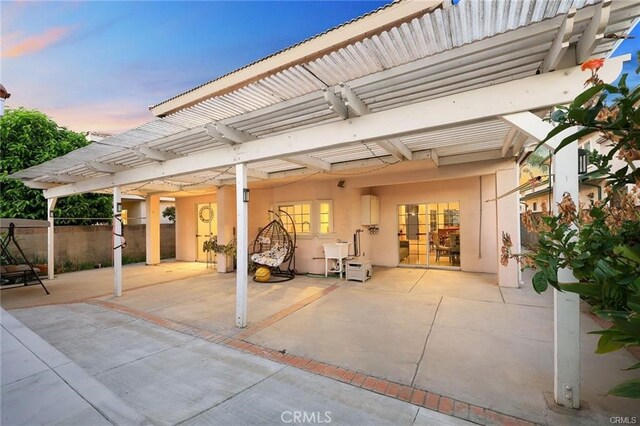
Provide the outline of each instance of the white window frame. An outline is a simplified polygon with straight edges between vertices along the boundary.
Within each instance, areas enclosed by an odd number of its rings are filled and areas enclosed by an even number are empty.
[[[283,219],[284,213],[281,213],[280,209],[283,207],[293,206],[300,205],[309,205],[309,232],[300,232],[296,226],[296,235],[304,237],[305,236],[312,236],[314,232],[314,205],[313,201],[309,200],[297,200],[295,201],[288,201],[280,202],[276,203],[274,211]],[[295,216],[294,219],[294,225],[295,223]]]
[[[333,201],[330,199],[323,199],[315,201],[317,205],[315,209],[317,216],[317,221],[316,219],[317,227],[317,234],[319,237],[330,236],[335,234],[334,223],[334,216]],[[329,204],[329,211],[328,226],[329,230],[325,233],[321,232],[321,204]]]
[[[334,216],[333,199],[322,199],[320,200],[306,200],[284,201],[275,202],[273,211],[282,217],[283,216],[280,212],[281,208],[286,206],[305,205],[309,205],[310,209],[309,232],[299,232],[296,226],[297,236],[303,238],[316,237],[320,237],[320,238],[333,236],[335,234],[334,225]],[[329,204],[329,219],[328,223],[329,227],[329,232],[325,233],[321,233],[320,215],[321,217],[320,208],[323,203]]]

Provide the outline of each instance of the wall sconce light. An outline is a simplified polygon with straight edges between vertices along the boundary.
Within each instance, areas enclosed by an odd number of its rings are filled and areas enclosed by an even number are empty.
[[[122,203],[117,203],[116,210],[118,213],[122,212]]]
[[[243,202],[248,203],[250,200],[250,190],[247,188],[243,188]]]

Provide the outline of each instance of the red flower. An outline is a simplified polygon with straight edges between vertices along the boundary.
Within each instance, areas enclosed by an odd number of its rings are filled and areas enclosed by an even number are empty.
[[[600,58],[596,59],[592,59],[587,61],[582,64],[581,69],[583,72],[587,69],[594,71],[596,71],[601,68],[604,64],[604,58]]]

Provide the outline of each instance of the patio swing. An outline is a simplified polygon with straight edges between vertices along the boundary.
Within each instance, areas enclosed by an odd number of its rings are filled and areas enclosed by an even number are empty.
[[[264,227],[250,246],[249,252],[251,261],[260,266],[266,267],[270,270],[271,276],[268,282],[283,282],[291,280],[295,277],[295,258],[296,236],[295,225],[293,225],[293,238],[284,226],[281,218],[276,212],[268,211],[276,217]],[[289,223],[294,224],[293,220],[289,214],[281,210],[289,219]],[[257,281],[255,277],[253,281]]]
[[[39,284],[44,290],[46,294],[50,294],[39,276],[40,269],[36,268],[27,258],[16,238],[16,228],[25,228],[48,227],[50,222],[38,220],[18,219],[0,219],[0,228],[8,228],[8,232],[0,237],[0,285],[6,289]],[[12,243],[18,253],[14,257],[9,248]]]

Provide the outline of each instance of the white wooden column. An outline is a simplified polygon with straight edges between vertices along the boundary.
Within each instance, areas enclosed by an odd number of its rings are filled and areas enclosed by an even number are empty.
[[[554,289],[554,398],[557,403],[566,407],[579,408],[580,388],[580,299],[578,293],[560,292]],[[558,205],[562,200],[564,193],[569,193],[577,206],[579,202],[578,163],[578,143],[574,142],[560,150],[552,159],[552,172],[555,178],[553,188],[554,214],[558,214]],[[562,283],[575,282],[571,269],[563,269],[558,271],[558,280]]]
[[[236,164],[236,192],[237,218],[236,222],[237,230],[237,267],[236,278],[237,282],[236,297],[236,326],[240,328],[246,327],[247,323],[247,298],[248,276],[248,203],[244,201],[244,193],[247,186],[247,169],[245,163]]]
[[[117,298],[122,295],[122,249],[121,245],[123,239],[118,235],[122,235],[121,208],[121,193],[120,186],[114,186],[113,189],[113,247],[114,251],[113,256],[114,284],[114,294]]]
[[[559,292],[554,289],[554,398],[557,403],[566,407],[579,408],[580,389],[580,342],[579,338],[580,326],[579,296],[575,293]],[[562,199],[565,192],[570,194],[577,206],[579,201],[578,166],[578,152],[577,141],[561,149],[552,159],[553,191],[553,212],[558,213],[558,204]],[[503,119],[538,141],[542,141],[554,126],[544,121],[532,113],[526,111],[502,117]],[[552,153],[563,139],[576,131],[576,128],[570,128],[555,136],[544,144]],[[575,280],[570,269],[558,270],[558,278],[560,282],[571,282]]]
[[[497,233],[498,244],[501,245],[502,233],[504,232],[510,235],[513,245],[513,249],[516,253],[520,251],[519,212],[519,201],[517,191],[509,195],[501,198],[496,201]],[[517,168],[514,163],[513,169],[498,170],[496,173],[496,194],[499,196],[513,190],[518,186]],[[509,262],[506,267],[498,263],[498,284],[502,287],[519,287],[519,268],[516,262]]]
[[[146,220],[145,230],[146,236],[146,265],[155,265],[160,263],[160,197],[157,195],[148,195],[145,200]]]
[[[54,230],[54,215],[53,211],[57,202],[57,198],[51,198],[47,200],[47,216],[49,223],[48,231],[47,236],[47,255],[48,277],[49,281],[54,279],[55,262],[55,246],[54,241],[55,237]]]

